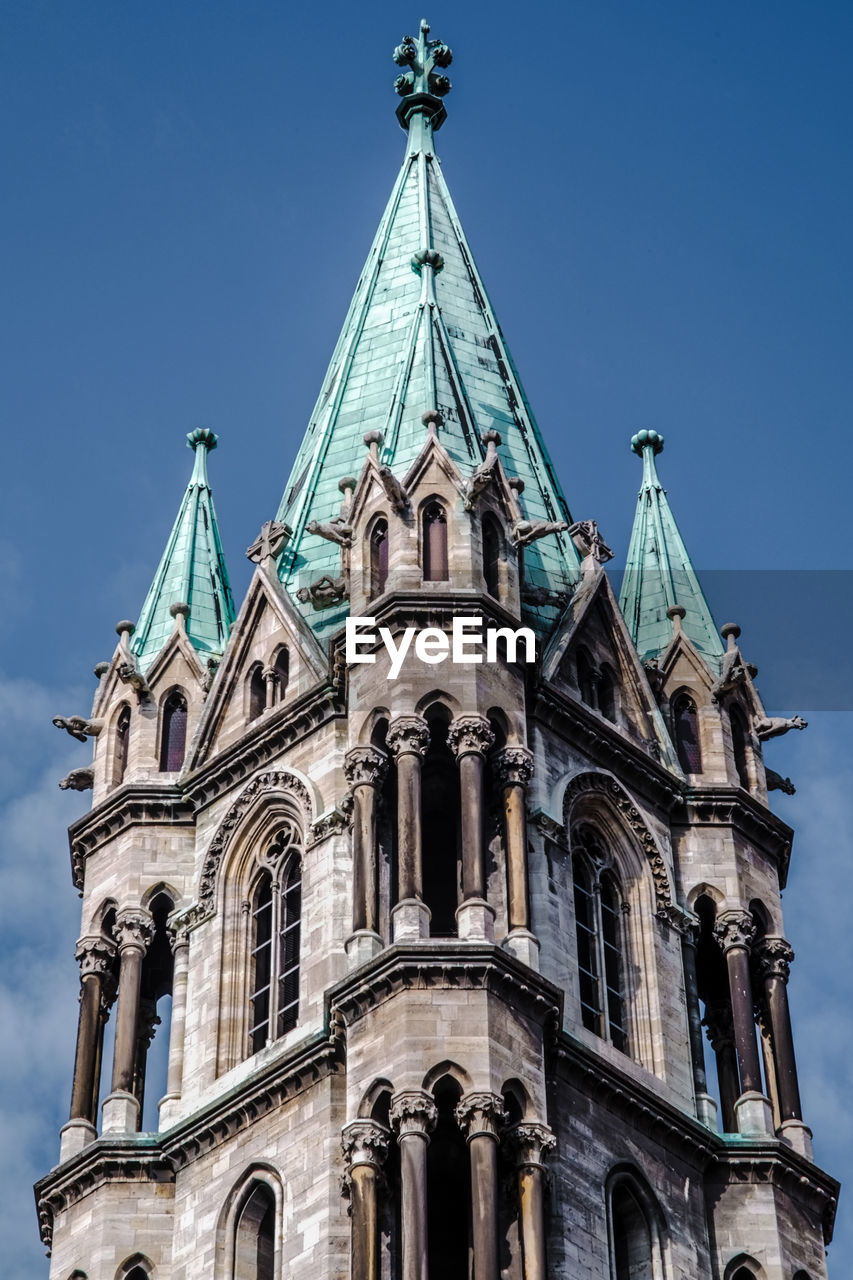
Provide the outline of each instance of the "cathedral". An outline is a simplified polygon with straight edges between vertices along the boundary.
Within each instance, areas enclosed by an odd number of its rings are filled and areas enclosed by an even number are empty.
[[[768,792],[792,784],[764,762],[765,743],[806,724],[765,713],[737,625],[714,621],[658,475],[664,439],[650,428],[632,436],[641,486],[619,599],[603,567],[612,556],[593,518],[573,519],[462,228],[434,144],[446,114],[451,50],[423,24],[394,51],[405,154],[280,502],[247,551],[254,573],[239,610],[233,600],[208,476],[218,437],[207,427],[191,432],[192,474],[139,618],[120,622],[112,660],[98,664],[91,713],[56,717],[54,724],[94,750],[59,786],[92,792],[92,808],[69,828],[72,882],[82,898],[79,1014],[70,1106],[55,1165],[34,1188],[53,1280],[822,1280],[839,1186],[815,1164],[800,1099],[786,985],[793,956],[780,909],[794,834],[768,807]],[[168,1043],[166,1093],[156,1099],[152,1044]]]

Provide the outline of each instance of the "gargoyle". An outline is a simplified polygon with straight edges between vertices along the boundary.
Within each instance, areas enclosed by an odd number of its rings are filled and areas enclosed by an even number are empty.
[[[353,529],[346,521],[343,516],[339,516],[327,523],[322,523],[315,520],[309,521],[306,527],[308,532],[347,548],[352,545]]]
[[[593,520],[575,522],[568,530],[576,549],[583,559],[592,558],[596,565],[600,565],[612,559],[614,553],[604,542],[598,530],[597,522]],[[563,530],[568,526],[562,525]]]
[[[772,738],[786,734],[791,729],[801,730],[807,728],[807,722],[798,715],[790,718],[780,717],[756,717],[753,721],[753,730],[760,741],[765,741]]]
[[[303,603],[311,602],[316,610],[320,610],[336,604],[348,596],[347,579],[343,576],[334,578],[329,575],[323,575],[308,587],[300,588],[296,594],[298,599]]]
[[[515,547],[524,547],[541,538],[550,534],[564,531],[569,527],[565,521],[548,521],[544,520],[530,521],[523,519],[516,522],[512,532],[512,542]]]
[[[263,526],[257,538],[246,551],[247,558],[254,563],[259,564],[268,559],[276,557],[293,531],[286,523],[274,521],[266,521]]]
[[[55,716],[52,722],[57,728],[66,730],[70,736],[84,743],[87,737],[94,737],[99,734],[103,726],[103,720],[90,720],[81,716],[73,716],[69,717]]]
[[[488,488],[494,481],[498,472],[498,464],[497,445],[502,441],[499,433],[492,431],[483,433],[483,438],[487,445],[487,451],[486,456],[481,463],[473,472],[466,482],[464,490],[464,505],[466,510],[471,510],[478,496]]]
[[[547,588],[539,586],[531,586],[525,588],[522,593],[522,602],[535,607],[550,607],[564,609],[568,603],[570,598],[569,592],[552,591]]]
[[[59,782],[60,789],[65,790],[69,789],[79,791],[90,790],[93,786],[94,776],[92,767],[73,769],[68,775]]]
[[[788,795],[794,795],[796,792],[796,788],[789,777],[783,777],[775,771],[765,767],[766,783],[768,791],[778,790]]]
[[[389,466],[384,464],[378,468],[379,477],[388,498],[396,512],[403,512],[409,506],[409,499],[405,489],[393,474]]]
[[[658,700],[660,696],[664,682],[665,677],[663,672],[660,667],[659,660],[653,656],[642,661],[654,698]]]
[[[139,671],[135,662],[124,662],[117,667],[117,675],[122,682],[130,685],[136,694],[137,698],[141,701],[151,693],[144,676]]]

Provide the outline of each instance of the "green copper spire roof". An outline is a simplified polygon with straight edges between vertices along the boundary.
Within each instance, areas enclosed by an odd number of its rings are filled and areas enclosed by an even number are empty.
[[[663,449],[663,439],[655,430],[643,430],[632,437],[631,447],[643,460],[643,476],[620,597],[620,606],[640,657],[654,656],[666,649],[672,637],[672,622],[666,611],[677,604],[686,610],[682,628],[699,652],[717,668],[725,650],[656,471],[655,458]]]
[[[340,480],[359,472],[366,455],[362,437],[370,430],[382,433],[379,457],[400,479],[427,441],[424,412],[439,410],[438,439],[466,476],[486,457],[481,433],[495,428],[503,438],[499,453],[507,475],[524,481],[522,505],[528,520],[571,521],[567,506],[461,226],[434,150],[433,135],[447,117],[442,99],[452,86],[435,68],[448,66],[453,54],[442,42],[428,39],[429,27],[423,22],[417,38],[405,37],[393,57],[405,69],[394,85],[401,98],[397,115],[408,136],[404,160],[363,270],[276,517],[292,529],[278,569],[291,596],[324,574],[335,577],[340,573],[338,548],[306,530],[308,521],[328,522],[341,511]],[[562,592],[578,577],[578,558],[569,536],[565,533],[546,537],[524,549],[526,586]],[[347,604],[316,612],[310,604],[296,604],[316,632],[327,635],[341,627]],[[557,618],[556,608],[530,609],[531,620],[545,628]]]
[[[195,451],[195,459],[192,474],[158,569],[143,606],[131,644],[143,670],[149,666],[174,630],[175,620],[170,607],[181,603],[190,606],[185,629],[191,644],[202,653],[220,655],[224,650],[235,611],[207,473],[207,452],[217,446],[217,436],[207,428],[199,428],[187,435],[188,446]]]

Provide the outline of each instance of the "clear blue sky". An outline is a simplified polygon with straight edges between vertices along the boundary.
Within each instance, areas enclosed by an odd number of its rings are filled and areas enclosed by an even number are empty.
[[[191,468],[183,434],[204,424],[222,436],[210,470],[236,597],[249,579],[243,550],[274,511],[405,144],[394,115],[392,47],[423,15],[397,3],[293,5],[266,3],[11,0],[0,17],[4,262],[2,323],[5,491],[0,518],[2,764],[6,957],[0,1011],[7,1046],[0,1138],[17,1157],[2,1182],[9,1276],[43,1274],[27,1181],[54,1161],[70,1083],[77,998],[73,946],[78,920],[63,831],[86,800],[57,791],[56,780],[87,755],[49,725],[52,714],[88,711],[92,665],[112,652],[116,619],[137,615]],[[575,517],[598,519],[606,540],[624,556],[640,475],[627,440],[642,425],[667,436],[660,470],[696,565],[709,570],[849,570],[853,305],[852,7],[848,2],[532,3],[441,3],[424,14],[455,51],[448,121],[438,138],[446,176]],[[786,906],[787,929],[798,953],[791,984],[807,1106],[823,1164],[853,1182],[853,1122],[836,1115],[850,1089],[849,951],[845,918],[826,905],[851,893],[850,715],[830,712],[853,705],[844,641],[853,595],[849,573],[774,587],[773,623],[762,626],[762,592],[714,578],[711,593],[720,623],[735,610],[747,652],[792,700],[772,709],[809,716],[810,730],[770,744],[768,762],[800,787],[778,807],[799,830]],[[811,706],[798,674],[805,667],[832,676]],[[853,1245],[842,1199],[835,1274]]]

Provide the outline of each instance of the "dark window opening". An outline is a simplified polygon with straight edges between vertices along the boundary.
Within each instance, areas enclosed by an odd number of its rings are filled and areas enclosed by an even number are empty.
[[[428,1233],[429,1280],[469,1280],[469,1222],[470,1188],[469,1155],[466,1143],[457,1123],[454,1112],[462,1092],[457,1082],[448,1077],[438,1083],[433,1093],[438,1111],[438,1120],[430,1141],[427,1156]]]
[[[694,910],[700,922],[696,951],[697,992],[703,1024],[714,1055],[713,1063],[719,1094],[722,1128],[724,1132],[737,1132],[735,1105],[740,1093],[729,982],[725,958],[715,936],[716,908],[709,896],[703,894],[695,903]]]
[[[273,666],[276,686],[276,696],[279,701],[283,700],[289,683],[289,649],[283,645],[276,654]]]
[[[116,722],[114,752],[114,784],[118,786],[123,780],[126,772],[128,761],[131,718],[131,711],[128,705],[124,704],[120,711]]]
[[[434,501],[428,504],[424,510],[422,522],[423,554],[423,576],[425,581],[445,581],[449,578],[448,555],[448,534],[445,510],[439,502]]]
[[[591,874],[582,858],[576,857],[574,861],[574,888],[579,980],[582,1022],[587,1029],[600,1035],[601,1017],[598,994],[599,987],[595,907]]]
[[[249,991],[249,1053],[253,1054],[297,1025],[299,1008],[302,894],[302,874],[301,859],[297,851],[289,848],[294,842],[292,829],[281,832],[268,851],[270,867],[279,867],[278,871],[265,868],[258,877],[250,903],[251,919],[251,963]]]
[[[589,656],[584,649],[579,649],[576,660],[577,674],[577,680],[581,698],[583,702],[592,707],[597,706],[596,689],[596,680],[594,666]]]
[[[747,730],[745,721],[739,709],[733,707],[730,712],[730,719],[733,751],[736,770],[740,784],[744,789],[749,790],[749,775],[747,757]]]
[[[270,985],[272,962],[272,877],[266,872],[261,875],[255,891],[252,907],[253,930],[252,963],[253,978],[250,995],[250,1035],[251,1052],[255,1053],[265,1046],[269,1035],[270,1013]]]
[[[673,704],[672,715],[678,758],[684,773],[695,774],[702,771],[698,718],[695,704],[688,694],[680,694]]]
[[[258,1182],[248,1199],[240,1215],[235,1233],[233,1274],[241,1280],[273,1280],[275,1251],[275,1200],[271,1188]]]
[[[187,717],[187,700],[180,691],[174,690],[167,698],[163,711],[160,758],[160,772],[179,772],[183,765],[186,745]]]
[[[614,1189],[611,1200],[613,1239],[614,1280],[653,1280],[653,1269],[650,1232],[646,1218],[634,1194],[624,1183]]]
[[[144,1131],[155,1131],[158,1127],[157,1110],[159,1099],[166,1091],[167,1053],[169,1034],[169,1018],[162,1015],[170,1011],[173,977],[173,955],[169,940],[168,921],[175,904],[165,891],[156,893],[149,905],[153,923],[152,939],[143,961],[140,990],[136,1051],[132,1091],[139,1101],[140,1128]],[[163,1031],[157,1036],[157,1027],[163,1025]]]
[[[261,666],[258,662],[252,669],[249,676],[249,694],[248,717],[249,721],[253,721],[260,717],[266,707],[266,684]]]
[[[500,599],[500,567],[503,549],[503,541],[497,521],[494,516],[488,514],[483,518],[482,527],[483,559],[483,569],[487,592],[496,599]]]
[[[598,680],[598,704],[600,712],[609,720],[615,722],[617,718],[616,685],[616,677],[610,665],[604,664],[600,670]]]
[[[370,536],[369,594],[371,599],[383,593],[387,582],[389,563],[389,549],[388,526],[386,520],[379,520],[373,527]]]
[[[456,912],[460,899],[460,873],[459,856],[461,829],[461,814],[459,780],[457,763],[447,743],[448,717],[438,714],[428,717],[431,737],[430,746],[422,767],[422,852],[424,901],[431,911],[430,936],[455,936],[457,932]]]
[[[609,1038],[612,1044],[622,1052],[627,1052],[627,1041],[623,986],[622,925],[622,902],[613,873],[605,873],[601,879],[600,897],[607,1011]]]

